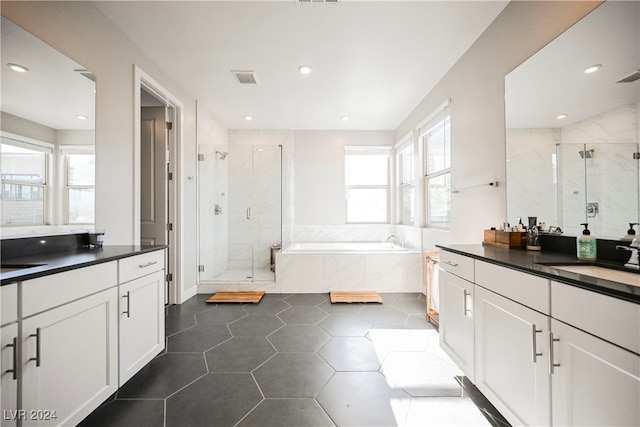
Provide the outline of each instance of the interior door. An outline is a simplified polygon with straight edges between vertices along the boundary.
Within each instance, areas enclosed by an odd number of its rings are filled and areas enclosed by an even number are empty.
[[[141,244],[167,244],[167,182],[166,178],[167,172],[167,152],[168,142],[167,131],[166,106],[158,107],[141,107],[141,229]]]

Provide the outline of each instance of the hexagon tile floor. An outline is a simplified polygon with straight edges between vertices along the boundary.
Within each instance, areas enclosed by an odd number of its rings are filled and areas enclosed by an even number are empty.
[[[117,393],[82,422],[80,426],[216,426],[437,426],[483,425],[500,427],[509,426],[506,421],[462,374],[439,346],[437,330],[425,320],[425,300],[422,294],[382,294],[384,304],[331,304],[328,294],[267,294],[259,304],[206,304],[207,295],[197,295],[183,304],[170,306],[166,310],[167,348],[120,389]]]

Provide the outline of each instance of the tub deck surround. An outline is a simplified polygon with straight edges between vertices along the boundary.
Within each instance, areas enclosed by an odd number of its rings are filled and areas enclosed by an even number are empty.
[[[300,252],[311,253],[344,253],[359,252],[364,253],[377,252],[410,252],[408,248],[393,243],[381,242],[311,242],[309,243],[292,243],[285,249],[284,253],[296,253]]]
[[[115,245],[98,248],[81,247],[60,252],[44,253],[29,255],[23,255],[6,258],[2,257],[2,264],[17,265],[35,265],[32,267],[22,268],[0,273],[0,284],[4,285],[36,278],[84,267],[120,259],[149,252],[166,249],[166,245],[151,245],[147,246],[127,245]]]
[[[629,269],[625,270],[638,274],[638,286],[626,284],[553,268],[553,264],[560,265],[574,263],[578,263],[576,257],[563,253],[542,251],[536,252],[521,250],[511,250],[502,248],[488,247],[477,244],[462,244],[458,245],[435,245],[440,249],[510,268],[593,291],[606,295],[640,304],[640,272],[635,272]],[[600,261],[601,265],[606,265],[621,268],[622,264],[611,261]],[[581,264],[590,265],[589,261]]]

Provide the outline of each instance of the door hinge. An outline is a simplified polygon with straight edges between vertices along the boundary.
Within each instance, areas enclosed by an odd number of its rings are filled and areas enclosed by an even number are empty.
[[[171,231],[173,230],[173,226],[172,223],[167,223],[166,226],[166,231]]]
[[[204,161],[205,159],[205,155],[203,154],[198,154],[197,159],[199,161]]]
[[[640,152],[634,152],[633,155],[633,159],[638,160],[640,160]]]
[[[205,270],[205,269],[204,265],[198,265],[198,272],[204,272]]]
[[[166,273],[166,277],[165,281],[170,282],[174,279],[173,278],[172,273],[168,273],[167,275]]]
[[[172,130],[172,126],[173,126],[172,122],[166,122],[166,129],[168,130]]]

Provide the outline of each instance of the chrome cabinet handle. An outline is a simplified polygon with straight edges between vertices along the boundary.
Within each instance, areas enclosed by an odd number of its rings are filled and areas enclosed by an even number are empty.
[[[130,291],[127,291],[126,295],[122,295],[124,296],[121,298],[126,298],[127,300],[126,310],[122,312],[122,314],[126,314],[129,319],[130,315]]]
[[[41,329],[37,328],[35,334],[30,334],[29,337],[35,337],[36,339],[36,356],[29,359],[29,361],[35,361],[38,368],[41,364]]]
[[[158,263],[157,261],[152,261],[150,262],[146,262],[148,263],[138,265],[139,268],[145,268],[154,265]]]
[[[554,332],[549,332],[549,373],[552,374],[554,373],[554,369],[555,367],[559,367],[562,365],[554,363],[554,343],[560,341],[560,339],[554,338],[553,333]]]
[[[246,212],[247,212],[246,215],[246,216],[249,221],[251,218],[251,208],[249,207]]]
[[[444,261],[444,265],[445,264],[449,265],[453,267],[457,267],[459,264],[451,262],[452,261]]]
[[[537,363],[537,357],[543,355],[542,353],[538,353],[537,350],[537,335],[538,333],[542,333],[542,330],[537,329],[535,324],[532,324],[532,359],[533,363]]]
[[[472,309],[468,308],[467,300],[467,296],[471,296],[471,292],[470,292],[465,289],[463,289],[463,315],[466,316],[468,316],[466,315],[472,311],[470,310]]]
[[[13,380],[17,380],[17,337],[14,337],[11,344],[7,344],[6,347],[12,347],[13,359],[13,367],[12,369],[8,369],[4,372],[8,373],[12,373],[13,375]]]

